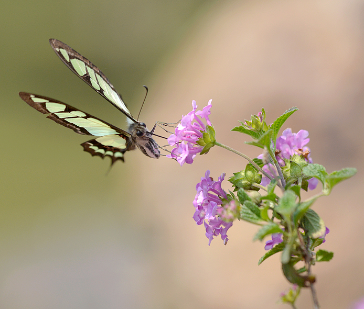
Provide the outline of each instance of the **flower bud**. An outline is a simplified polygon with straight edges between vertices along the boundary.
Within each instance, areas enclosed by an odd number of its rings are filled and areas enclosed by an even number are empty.
[[[261,195],[258,191],[252,190],[247,190],[245,191],[251,199],[252,202],[258,205],[260,204],[261,200]]]

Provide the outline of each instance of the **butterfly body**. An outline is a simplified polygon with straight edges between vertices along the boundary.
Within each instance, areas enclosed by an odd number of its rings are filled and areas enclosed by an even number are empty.
[[[145,123],[140,122],[140,123],[131,123],[128,130],[131,135],[131,139],[127,143],[133,144],[135,149],[135,145],[147,156],[151,157],[155,157],[156,155],[160,156],[159,147],[152,137],[152,135],[148,130],[146,127]],[[129,146],[132,147],[132,145]]]
[[[92,156],[110,157],[112,164],[119,160],[124,161],[124,152],[134,150],[137,146],[146,156],[158,159],[160,155],[159,147],[152,137],[152,133],[147,129],[145,124],[136,120],[131,114],[111,83],[101,71],[86,58],[81,55],[67,45],[55,39],[50,39],[50,43],[54,51],[67,66],[74,73],[112,104],[127,116],[128,128],[127,132],[102,120],[60,101],[47,97],[29,93],[21,92],[19,94],[22,99],[31,106],[40,112],[48,115],[47,117],[55,122],[71,129],[78,134],[90,135],[97,137],[81,144],[85,151],[89,152]]]

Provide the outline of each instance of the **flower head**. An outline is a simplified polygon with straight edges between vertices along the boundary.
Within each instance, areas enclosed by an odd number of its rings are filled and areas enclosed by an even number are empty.
[[[194,219],[198,225],[204,224],[206,231],[206,236],[209,240],[209,246],[214,236],[220,235],[225,245],[228,241],[227,232],[233,223],[230,216],[236,207],[235,203],[230,202],[228,207],[224,209],[222,205],[222,199],[227,199],[227,195],[221,187],[221,184],[226,174],[222,174],[218,179],[218,181],[215,181],[209,176],[211,171],[207,170],[204,177],[202,177],[200,182],[196,185],[197,193],[193,202],[195,208],[195,212],[193,216]],[[230,220],[224,219],[229,216]]]
[[[305,130],[301,130],[297,133],[292,133],[292,129],[288,128],[284,130],[281,136],[277,138],[276,143],[276,151],[275,155],[278,162],[281,167],[284,167],[286,164],[284,160],[289,159],[296,155],[303,157],[307,163],[313,163],[312,159],[310,156],[310,149],[306,146],[310,140],[308,137],[309,133]],[[273,178],[277,176],[277,172],[272,164],[268,163],[262,169],[273,177]],[[308,179],[308,189],[312,190],[315,189],[318,183],[318,179],[314,178]],[[261,185],[265,186],[270,183],[270,179],[264,176],[262,179]],[[263,160],[263,153],[258,158]]]
[[[174,133],[168,139],[169,145],[174,147],[171,152],[171,154],[166,157],[176,159],[181,166],[185,163],[192,164],[194,159],[197,154],[202,152],[206,148],[206,144],[202,141],[207,138],[211,143],[211,134],[203,135],[207,131],[211,132],[211,123],[208,116],[211,114],[211,99],[208,103],[201,111],[196,111],[197,109],[196,101],[192,100],[192,104],[193,110],[183,117],[177,126]],[[206,120],[207,125],[204,124],[203,120]],[[207,149],[205,153],[209,150]]]

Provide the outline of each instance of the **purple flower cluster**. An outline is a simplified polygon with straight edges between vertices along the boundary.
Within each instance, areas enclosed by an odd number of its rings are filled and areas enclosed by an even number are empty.
[[[292,133],[291,128],[286,128],[288,129],[284,130],[281,136],[277,138],[276,145],[276,158],[281,167],[285,166],[284,159],[288,159],[296,154],[304,156],[305,160],[309,163],[313,162],[310,156],[310,149],[304,146],[311,140],[308,137],[309,133],[305,130],[301,130],[297,133]],[[277,177],[277,173],[273,165],[269,163],[264,166],[262,169],[273,177]],[[311,190],[315,189],[318,183],[318,179],[314,178],[310,178],[308,182],[309,182],[308,188]],[[262,177],[261,185],[265,186],[270,183],[270,179],[264,176]],[[262,159],[263,155],[258,156],[258,158]]]
[[[197,144],[198,140],[203,137],[203,133],[206,129],[206,125],[204,124],[202,120],[205,119],[208,125],[212,125],[208,117],[210,115],[211,103],[212,100],[209,101],[207,106],[204,107],[202,111],[196,111],[197,107],[195,99],[192,103],[193,110],[185,116],[183,116],[180,122],[177,126],[175,130],[175,134],[172,134],[168,139],[169,145],[174,147],[171,152],[171,154],[166,156],[170,158],[176,159],[181,166],[185,163],[192,164],[195,156],[203,150],[203,147]]]
[[[209,246],[214,236],[220,235],[225,245],[228,241],[227,232],[234,222],[226,222],[218,215],[221,213],[222,203],[221,198],[227,198],[225,191],[221,188],[221,184],[226,174],[222,174],[216,182],[209,176],[211,171],[207,170],[204,177],[201,178],[201,182],[196,185],[196,189],[197,193],[193,202],[193,204],[196,210],[193,216],[194,219],[198,225],[204,224],[206,231],[206,236],[209,240]]]

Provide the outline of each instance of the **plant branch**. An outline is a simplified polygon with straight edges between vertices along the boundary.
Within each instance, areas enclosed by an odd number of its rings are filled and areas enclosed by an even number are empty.
[[[244,158],[250,163],[259,171],[267,177],[272,181],[273,180],[272,176],[267,173],[263,170],[250,158],[244,154],[237,151],[227,146],[217,142],[214,143],[216,144],[214,145],[219,146],[236,154]],[[278,182],[277,184],[281,189],[282,187]]]
[[[262,190],[266,192],[267,192],[267,188],[259,184],[255,183],[254,182],[253,187],[261,188],[260,189]]]
[[[308,248],[310,248],[310,240],[308,240],[307,243],[305,255],[305,259],[307,271],[307,274],[310,279],[311,276],[311,269],[312,251]],[[314,307],[314,309],[319,309],[320,307],[318,301],[316,290],[314,286],[314,282],[310,282],[310,288],[312,296]]]
[[[268,149],[269,154],[278,172],[281,182],[283,188],[284,188],[286,184],[285,181],[281,168],[275,156],[272,152],[271,149]]]

